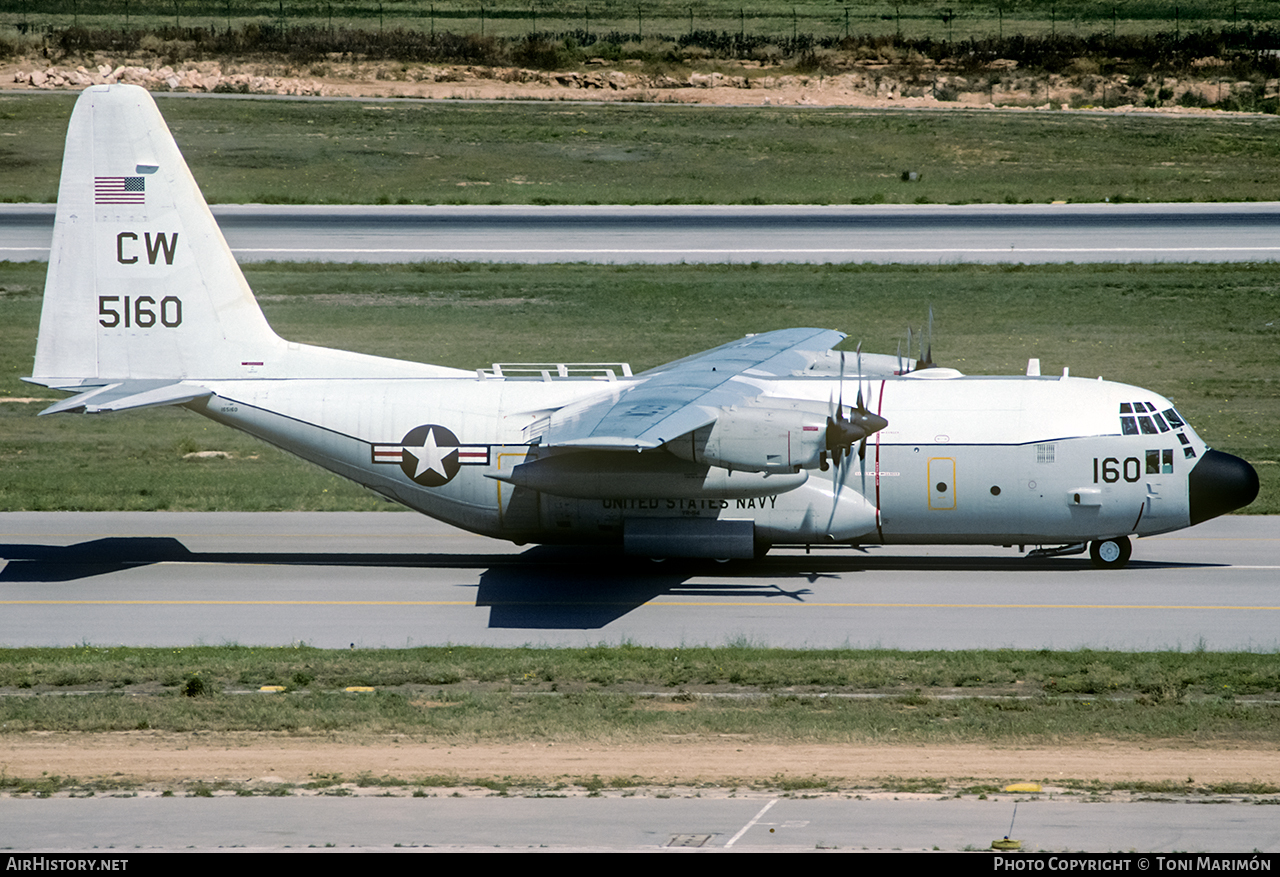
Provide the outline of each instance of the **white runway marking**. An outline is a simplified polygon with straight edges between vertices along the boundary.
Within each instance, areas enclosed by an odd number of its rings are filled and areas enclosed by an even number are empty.
[[[726,849],[731,847],[751,828],[757,824],[760,820],[774,805],[779,802],[777,798],[771,800],[745,825],[724,845]]]

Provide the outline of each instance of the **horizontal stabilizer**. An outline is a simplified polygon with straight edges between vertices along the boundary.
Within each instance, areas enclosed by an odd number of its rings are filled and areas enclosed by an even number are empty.
[[[94,413],[181,404],[199,398],[212,395],[212,390],[192,383],[158,379],[154,380],[129,380],[95,388],[61,401],[40,412],[41,415],[69,412]]]

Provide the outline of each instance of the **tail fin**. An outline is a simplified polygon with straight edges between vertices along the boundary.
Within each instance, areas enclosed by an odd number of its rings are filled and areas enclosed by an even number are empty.
[[[78,98],[69,124],[33,379],[49,386],[81,386],[125,379],[227,378],[244,376],[247,363],[266,363],[284,343],[269,327],[150,94],[138,86],[92,86]]]
[[[289,343],[277,336],[267,323],[152,97],[140,86],[116,85],[88,87],[77,101],[69,125],[32,382],[62,389],[117,386],[110,393],[129,395],[131,404],[115,403],[112,409],[140,404],[174,404],[190,398],[187,388],[163,390],[165,383],[241,378],[432,377],[474,374],[453,369]],[[57,410],[78,410],[84,406],[60,403]]]

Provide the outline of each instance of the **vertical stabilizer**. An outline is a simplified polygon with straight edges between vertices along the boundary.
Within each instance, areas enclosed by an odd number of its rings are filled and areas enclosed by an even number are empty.
[[[116,380],[240,377],[249,362],[264,365],[279,356],[284,345],[268,325],[151,96],[142,88],[126,85],[89,87],[78,99],[69,124],[35,363],[35,381],[59,387]]]
[[[267,323],[152,97],[140,86],[114,85],[87,88],[77,101],[69,125],[32,382],[65,389],[143,382],[205,381],[242,378],[375,378],[472,376],[474,372],[286,342]],[[168,393],[148,392],[166,404],[175,404]]]

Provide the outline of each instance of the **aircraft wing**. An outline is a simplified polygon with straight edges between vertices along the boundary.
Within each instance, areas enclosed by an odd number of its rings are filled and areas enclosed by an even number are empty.
[[[608,450],[657,448],[662,444],[715,421],[725,407],[746,404],[761,394],[759,383],[750,379],[783,377],[806,371],[818,356],[845,338],[845,334],[831,330],[807,328],[780,330],[747,337],[639,374],[637,382],[620,383],[612,392],[576,403],[552,413],[543,445]]]
[[[63,400],[41,411],[39,415],[82,411],[86,413],[93,413],[180,404],[205,396],[212,395],[212,391],[197,384],[167,379],[150,380],[144,379],[132,379],[111,383],[90,389],[75,396]]]

